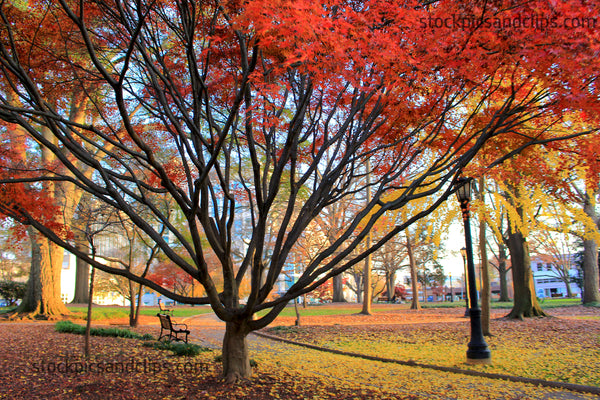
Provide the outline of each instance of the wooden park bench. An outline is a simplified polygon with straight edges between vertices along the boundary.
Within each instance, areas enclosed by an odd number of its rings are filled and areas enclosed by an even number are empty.
[[[173,309],[171,308],[166,308],[159,299],[158,302],[160,313],[167,315],[167,314],[172,316],[173,314]]]
[[[158,339],[159,341],[163,338],[168,338],[171,342],[172,340],[179,341],[183,341],[187,343],[190,332],[187,328],[187,324],[179,324],[172,322],[171,317],[166,314],[160,314],[156,314],[159,318],[161,326],[161,330],[160,335]],[[183,337],[181,336],[186,335]]]

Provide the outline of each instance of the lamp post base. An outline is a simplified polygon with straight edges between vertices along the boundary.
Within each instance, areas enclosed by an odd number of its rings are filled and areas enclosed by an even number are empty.
[[[477,308],[471,308],[469,311],[471,322],[471,340],[468,344],[468,349],[466,353],[467,357],[467,363],[472,364],[487,364],[491,363],[491,351],[490,351],[482,333],[481,324],[481,309]]]
[[[473,365],[490,365],[492,364],[491,355],[490,353],[488,358],[469,358],[469,355],[467,355],[466,362],[466,364]]]

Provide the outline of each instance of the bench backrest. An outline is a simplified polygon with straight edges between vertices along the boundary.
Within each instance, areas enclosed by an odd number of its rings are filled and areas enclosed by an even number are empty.
[[[172,323],[169,315],[159,314],[156,315],[160,318],[161,327],[164,329],[172,329]]]
[[[160,301],[158,304],[159,305],[159,309],[162,311],[166,311],[167,309],[167,307],[166,309]]]

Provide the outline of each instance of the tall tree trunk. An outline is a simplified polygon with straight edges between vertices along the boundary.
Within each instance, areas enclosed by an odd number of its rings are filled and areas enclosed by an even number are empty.
[[[299,300],[297,296],[294,300],[294,307],[296,316],[295,325],[296,326],[300,326],[301,324],[300,318],[301,316],[299,311],[298,302]]]
[[[418,298],[419,291],[418,286],[418,281],[416,261],[414,257],[412,245],[408,231],[406,231],[406,237],[407,251],[408,255],[411,274],[412,300],[411,305],[411,309],[417,310],[421,309]]]
[[[223,370],[223,374],[227,383],[234,383],[242,379],[247,379],[251,377],[252,373],[250,362],[248,349],[247,336],[250,331],[246,321],[237,321],[233,322],[226,322],[226,329],[223,341],[222,352]]]
[[[371,315],[372,295],[371,280],[372,262],[372,258],[370,254],[365,260],[363,279],[363,298],[362,304],[363,306],[360,314]]]
[[[90,280],[89,285],[89,298],[87,306],[87,317],[85,334],[84,345],[84,353],[85,357],[89,359],[90,355],[90,335],[91,331],[92,311],[92,305],[94,286],[95,268],[92,268]]]
[[[342,275],[340,274],[333,277],[333,281],[332,285],[333,289],[333,297],[332,301],[335,302],[346,302],[343,291],[343,282]]]
[[[363,305],[362,310],[360,314],[371,315],[372,293],[371,283],[372,283],[371,273],[372,269],[372,256],[370,253],[365,260],[363,279]],[[367,179],[367,183],[366,200],[367,204],[371,202],[370,172],[370,165],[369,160],[367,157],[366,166],[367,173],[366,177]],[[368,249],[371,245],[371,233],[369,232],[366,238],[366,248]]]
[[[140,305],[141,307],[142,297],[143,286],[142,284],[138,284],[137,294],[131,302],[135,301],[136,302],[135,313],[132,321],[130,315],[130,327],[134,327],[138,326],[139,321]]]
[[[396,274],[397,273],[393,272],[386,271],[386,279],[387,293],[388,301],[392,301],[392,299],[395,295],[395,280]]]
[[[573,298],[573,293],[571,287],[571,285],[570,276],[568,275],[567,276],[564,283],[565,283],[567,294],[567,298]],[[568,274],[570,272],[566,271],[567,273]]]
[[[71,303],[78,304],[88,304],[89,290],[90,267],[87,263],[78,257],[77,256],[76,263],[75,294]],[[76,237],[76,248],[84,253],[89,254],[89,246],[87,242],[84,238]],[[77,236],[82,236],[81,234],[77,234]]]
[[[583,258],[582,262],[583,274],[583,289],[582,304],[589,304],[600,303],[599,281],[598,252],[598,245],[594,239],[583,239]],[[585,196],[584,211],[593,222],[597,229],[599,226],[600,218],[596,211],[596,203],[595,198],[596,192]]]
[[[482,280],[481,297],[481,308],[482,312],[481,319],[483,335],[490,336],[490,320],[491,298],[491,292],[489,270],[489,266],[487,254],[486,235],[486,225],[484,220],[480,218],[479,235],[479,246],[481,265],[481,276]]]
[[[482,312],[481,316],[482,332],[484,336],[490,336],[490,318],[491,298],[491,294],[489,270],[489,266],[487,254],[486,223],[484,217],[479,217],[479,248],[481,264],[481,276],[482,280],[481,295],[481,308]],[[485,199],[484,196],[484,188],[485,181],[482,176],[479,180],[479,200],[483,203]]]
[[[362,280],[362,275],[358,273],[353,273],[353,277],[356,285],[356,299],[357,303],[361,303],[362,305],[362,291],[363,287]]]
[[[507,260],[506,247],[503,243],[499,243],[499,251],[498,270],[500,285],[500,302],[510,302],[510,297],[508,291],[508,279]]]
[[[32,254],[30,274],[25,295],[21,304],[16,311],[20,317],[27,313],[29,317],[45,319],[70,313],[61,299],[60,279],[61,275],[62,265],[64,257],[64,250],[60,247],[51,242],[45,237],[31,227],[28,231],[30,237]]]
[[[136,309],[137,309],[136,305],[136,291],[134,287],[134,282],[128,279],[128,290],[130,299],[129,303],[129,327],[136,327],[138,322],[136,316],[137,316]]]
[[[514,303],[513,308],[507,317],[517,319],[522,319],[526,317],[533,317],[546,316],[546,314],[541,308],[537,300],[531,267],[529,248],[525,238],[520,231],[510,232],[508,239],[508,246],[511,259],[514,291]]]

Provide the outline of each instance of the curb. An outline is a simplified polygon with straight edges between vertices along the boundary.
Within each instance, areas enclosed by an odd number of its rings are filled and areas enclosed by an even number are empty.
[[[564,382],[550,381],[539,379],[520,377],[508,375],[448,367],[420,363],[413,361],[406,361],[379,357],[333,349],[325,348],[310,344],[295,341],[255,331],[251,334],[268,339],[320,351],[352,357],[401,365],[406,366],[422,368],[471,376],[482,377],[490,379],[502,380],[520,383],[524,383],[552,388],[563,389],[578,392],[595,394],[600,395],[600,387],[574,384]]]

